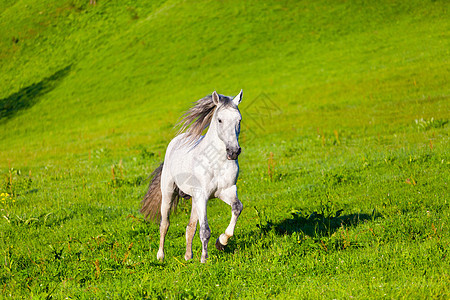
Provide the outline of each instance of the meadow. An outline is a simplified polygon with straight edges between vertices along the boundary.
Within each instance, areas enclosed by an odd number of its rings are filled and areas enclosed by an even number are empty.
[[[357,1],[169,1],[67,0],[59,1],[2,0],[0,9],[0,298],[40,298],[188,299],[249,298],[306,299],[450,298],[449,120],[450,116],[450,25],[448,1]],[[190,201],[184,201],[172,216],[166,243],[166,259],[162,263],[156,260],[159,238],[158,224],[145,221],[139,210],[151,173],[163,159],[166,147],[177,131],[173,126],[194,101],[214,92],[234,96],[243,88],[240,169],[238,192],[244,208],[231,241],[223,253],[214,248],[214,241],[229,223],[230,207],[216,198],[208,202],[208,219],[212,231],[208,263],[200,264],[201,247],[198,233],[194,239],[194,260],[184,262],[185,230],[190,215]]]

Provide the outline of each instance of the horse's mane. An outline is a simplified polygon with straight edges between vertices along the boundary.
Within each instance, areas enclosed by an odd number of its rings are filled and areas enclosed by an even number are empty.
[[[202,133],[210,124],[215,111],[216,107],[212,99],[212,94],[200,99],[193,103],[193,106],[181,116],[181,120],[175,125],[179,127],[178,135],[185,131],[187,135],[186,137],[188,142],[192,142],[197,140],[201,137]],[[220,107],[227,107],[232,105],[232,98],[227,96],[221,95],[219,94]]]

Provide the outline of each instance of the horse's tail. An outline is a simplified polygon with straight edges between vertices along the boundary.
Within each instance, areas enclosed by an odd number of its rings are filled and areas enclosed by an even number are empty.
[[[161,185],[161,177],[164,161],[160,166],[153,171],[149,177],[151,180],[146,194],[141,202],[141,207],[140,211],[144,216],[147,219],[155,220],[160,217],[161,204],[162,200]]]
[[[147,220],[151,220],[155,221],[160,219],[161,213],[162,194],[161,191],[161,176],[163,168],[164,161],[160,166],[153,171],[149,177],[152,178],[150,183],[146,194],[141,202],[141,207],[140,211],[144,216]],[[174,192],[171,201],[171,207],[175,209],[179,202],[180,198],[184,198],[188,199],[190,196],[183,193],[179,190],[177,186],[174,186]]]

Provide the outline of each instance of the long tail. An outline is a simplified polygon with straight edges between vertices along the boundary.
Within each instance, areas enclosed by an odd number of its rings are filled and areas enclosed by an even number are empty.
[[[161,176],[163,168],[164,162],[158,167],[154,170],[150,176],[151,180],[148,190],[146,194],[141,202],[141,207],[140,211],[144,216],[147,220],[151,220],[155,221],[160,219],[161,213],[161,204],[162,200],[161,185]],[[190,196],[181,192],[177,186],[174,186],[174,192],[171,201],[171,206],[174,210],[176,208],[181,198],[189,199]]]

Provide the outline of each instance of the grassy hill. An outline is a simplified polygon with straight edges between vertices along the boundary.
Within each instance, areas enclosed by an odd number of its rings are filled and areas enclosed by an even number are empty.
[[[249,297],[309,298],[449,296],[449,204],[448,200],[450,60],[450,25],[448,1],[193,1],[96,1],[95,5],[86,0],[57,1],[5,0],[0,3],[0,119],[0,201],[0,254],[5,265],[0,274],[0,291],[16,297],[154,297],[185,298]],[[189,217],[189,202],[171,219],[165,264],[156,262],[158,225],[145,223],[137,208],[146,188],[145,178],[162,159],[165,148],[176,132],[172,127],[192,102],[214,91],[233,96],[244,89],[239,190],[245,208],[230,246],[223,254],[212,249],[210,263],[200,266],[197,252],[192,263],[183,262],[184,229]],[[214,240],[229,222],[229,206],[212,199],[208,212]]]
[[[181,2],[145,3],[101,1],[94,7],[86,1],[46,2],[39,5],[25,1],[7,1],[1,15],[2,83],[0,93],[2,104],[15,103],[14,118],[2,118],[2,150],[11,150],[21,161],[34,156],[45,159],[48,151],[37,149],[42,140],[47,141],[55,153],[73,152],[66,146],[75,141],[77,148],[92,141],[79,141],[79,134],[88,134],[96,139],[105,137],[105,131],[114,129],[122,135],[146,135],[151,130],[159,130],[158,116],[171,111],[173,118],[164,121],[167,128],[191,102],[216,89],[225,94],[235,94],[243,87],[248,102],[262,93],[270,95],[291,118],[282,118],[299,126],[348,126],[344,120],[319,124],[311,114],[330,105],[335,108],[368,107],[367,115],[376,103],[389,103],[395,112],[408,114],[410,123],[416,118],[440,118],[434,105],[425,112],[421,100],[442,106],[447,102],[448,82],[448,23],[444,17],[447,10],[445,2],[387,3],[375,4],[314,2],[258,5],[250,2],[225,4],[204,2],[195,4]],[[380,125],[395,121],[398,117],[381,116],[374,121]],[[17,146],[28,140],[24,150],[17,154]],[[5,165],[10,152],[6,152],[0,164]],[[362,123],[367,123],[372,116],[367,116]],[[400,105],[407,101],[412,105]]]

